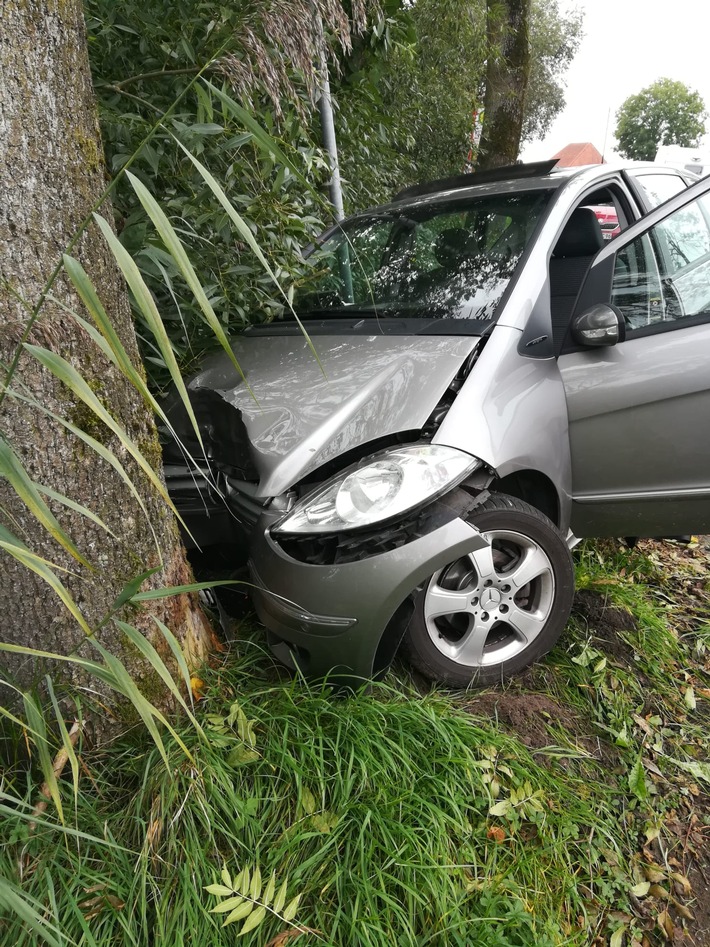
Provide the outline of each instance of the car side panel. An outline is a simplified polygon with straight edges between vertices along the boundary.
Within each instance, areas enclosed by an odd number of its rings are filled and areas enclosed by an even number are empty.
[[[710,438],[706,435],[710,413],[710,325],[700,325],[628,340],[613,347],[571,353],[560,358],[559,365],[567,395],[572,466],[572,528],[576,535],[667,535],[710,530]]]
[[[481,459],[501,477],[523,470],[535,470],[547,476],[557,488],[560,511],[560,528],[565,532],[569,525],[571,481],[566,405],[556,360],[526,358],[518,353],[518,344],[522,333],[518,330],[499,325],[494,329],[472,371],[434,438],[434,442],[460,448]]]

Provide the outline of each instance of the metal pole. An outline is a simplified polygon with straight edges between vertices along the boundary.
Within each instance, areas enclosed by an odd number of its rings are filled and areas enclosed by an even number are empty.
[[[332,174],[329,184],[330,199],[334,209],[334,215],[336,222],[344,219],[343,201],[333,115],[327,60],[324,43],[321,41],[320,66],[320,96],[318,104],[320,113],[322,126],[323,144],[329,156]]]

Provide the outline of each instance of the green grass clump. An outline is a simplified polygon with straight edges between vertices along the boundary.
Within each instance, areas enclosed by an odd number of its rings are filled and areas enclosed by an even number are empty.
[[[656,941],[660,924],[683,924],[689,913],[677,891],[690,886],[678,868],[687,858],[670,826],[707,824],[701,788],[710,782],[707,760],[707,601],[704,580],[690,554],[667,567],[653,547],[630,553],[610,544],[584,547],[578,557],[579,584],[598,598],[579,610],[551,657],[517,681],[482,695],[422,691],[394,675],[352,696],[278,677],[271,661],[246,637],[221,668],[208,673],[194,722],[184,717],[158,748],[142,728],[107,747],[77,754],[80,764],[58,780],[64,823],[53,803],[37,814],[38,787],[62,736],[37,759],[41,723],[4,722],[6,746],[17,748],[1,787],[0,945],[219,947],[236,944],[282,947],[286,933],[300,942],[348,947],[583,947],[599,936],[617,947]],[[612,635],[603,615],[620,626]],[[685,600],[689,582],[698,596]]]
[[[465,945],[471,947],[534,947],[586,943],[578,922],[585,895],[598,883],[624,886],[621,845],[598,824],[613,819],[613,799],[609,793],[591,794],[582,780],[561,782],[552,769],[535,761],[518,741],[478,722],[443,694],[418,695],[404,686],[373,685],[370,692],[344,697],[299,683],[269,683],[258,661],[242,659],[212,676],[203,705],[204,739],[187,726],[181,735],[193,757],[189,760],[176,742],[167,742],[168,768],[153,745],[118,744],[96,757],[66,823],[82,835],[63,835],[48,816],[30,831],[31,787],[11,815],[5,807],[8,832],[2,852],[2,875],[21,890],[63,936],[57,943],[200,945],[234,944],[240,925],[221,927],[224,915],[209,912],[220,900],[203,889],[219,880],[223,866],[233,875],[246,866],[288,882],[289,896],[302,895],[295,923],[320,933],[302,934],[303,940],[338,945]],[[268,912],[262,924],[240,942],[260,945],[290,926]],[[6,923],[3,944],[37,944],[19,918]]]

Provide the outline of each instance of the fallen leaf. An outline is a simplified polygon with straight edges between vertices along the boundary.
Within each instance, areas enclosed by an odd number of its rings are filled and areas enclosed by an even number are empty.
[[[496,843],[501,843],[505,840],[506,836],[506,832],[502,827],[498,826],[491,826],[487,832],[487,838],[492,839],[496,841]]]

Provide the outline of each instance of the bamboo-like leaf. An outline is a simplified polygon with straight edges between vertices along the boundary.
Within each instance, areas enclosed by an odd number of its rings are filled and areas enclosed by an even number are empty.
[[[233,910],[227,917],[223,923],[223,927],[242,919],[248,916],[252,912],[253,906],[252,902],[246,900],[243,904]]]
[[[113,361],[126,377],[133,383],[135,388],[143,394],[143,389],[147,389],[139,372],[135,369],[98,296],[92,282],[79,262],[69,255],[65,254],[63,258],[65,270],[87,310],[94,320],[108,346],[108,350],[113,353]]]
[[[309,192],[319,199],[318,192],[301,172],[285,154],[278,144],[254,118],[248,111],[225,92],[215,86],[207,80],[203,79],[203,83],[244,126],[252,133],[255,144],[266,154],[272,155],[282,164],[287,167]]]
[[[276,914],[280,913],[283,908],[286,901],[288,878],[286,878],[283,882],[281,886],[274,902],[273,909]]]
[[[176,263],[193,294],[208,324],[243,380],[252,397],[257,400],[241,368],[223,328],[204,290],[184,248],[175,230],[162,209],[148,190],[137,177],[128,172],[126,173],[142,205],[151,219],[168,251]]]
[[[170,420],[159,402],[151,392],[142,374],[134,368],[128,355],[114,331],[100,303],[100,312],[92,313],[95,320],[100,326],[100,331],[59,300],[52,297],[52,301],[70,315],[90,337],[94,343],[104,354],[124,375],[141,396],[146,404],[162,422],[183,450],[187,459],[197,468],[198,464],[180,441]],[[109,341],[103,333],[112,333]],[[210,481],[212,488],[216,489],[214,482]]]
[[[60,822],[64,824],[64,817],[62,803],[56,776],[53,767],[53,760],[49,749],[46,726],[43,714],[31,694],[24,692],[23,697],[24,711],[29,724],[37,735],[34,741],[37,751],[42,775],[56,809]]]
[[[105,649],[95,638],[92,643],[102,657],[105,667],[109,671],[113,681],[113,687],[129,699],[145,724],[167,767],[169,765],[166,751],[155,721],[166,728],[181,748],[189,760],[193,760],[192,755],[184,742],[159,709],[142,694],[125,667],[118,658]]]
[[[115,623],[139,652],[143,655],[187,714],[193,724],[198,725],[192,713],[164,662],[150,641],[133,626],[118,619],[114,619]]]
[[[85,506],[76,502],[46,486],[38,484],[35,485],[38,491],[44,495],[79,514],[93,522],[115,539],[117,538],[115,534],[102,519]]]
[[[132,494],[144,515],[152,535],[155,546],[162,563],[162,555],[152,523],[143,501],[132,480],[114,453],[91,436],[64,418],[49,410],[32,398],[27,397],[11,389],[7,389],[7,394],[14,399],[32,405],[62,426],[84,442],[94,452],[104,460],[115,470]]]
[[[262,905],[254,910],[247,918],[239,933],[239,937],[254,929],[260,925],[266,916],[266,908]]]
[[[283,912],[282,917],[285,921],[291,921],[296,915],[302,895],[298,894],[288,904]]]
[[[249,895],[254,901],[258,900],[261,894],[262,886],[262,880],[260,868],[256,866],[253,872],[249,891]]]
[[[37,555],[30,550],[7,530],[0,526],[0,548],[5,550],[19,562],[37,575],[50,586],[85,633],[90,637],[93,633],[70,593],[56,575],[54,569],[62,568]]]
[[[304,325],[293,308],[289,295],[284,290],[248,226],[229,200],[222,187],[208,170],[182,143],[178,141],[179,145],[194,165],[208,186],[225,210],[241,236],[251,249],[267,273],[290,310],[300,329],[309,347],[324,375],[325,371],[314,345]]]
[[[0,434],[0,476],[4,476],[11,486],[33,515],[58,543],[79,562],[86,567],[93,570],[91,564],[83,557],[74,543],[62,528],[41,496],[35,485],[7,441]]]
[[[134,459],[158,492],[178,518],[183,522],[169,496],[165,487],[138,447],[125,430],[104,407],[78,371],[61,356],[41,347],[25,343],[24,347],[31,354],[86,404],[92,411],[117,437],[123,446]]]
[[[134,577],[127,582],[110,607],[109,615],[116,613],[119,609],[129,601],[133,601],[135,596],[143,583],[149,578],[160,570],[160,567],[155,567]]]
[[[276,872],[272,871],[269,881],[263,895],[262,901],[265,905],[269,905],[274,896],[276,883]]]
[[[194,583],[184,585],[158,588],[136,593],[130,600],[135,603],[161,599],[180,594],[187,593],[197,592],[202,590],[224,585],[247,584],[240,580],[214,580],[214,581]]]
[[[186,692],[192,701],[191,673],[186,661],[185,656],[179,642],[170,630],[158,617],[153,615],[152,617],[158,628],[169,646],[178,666],[181,676],[186,688]],[[192,724],[200,734],[204,733],[202,727],[195,718]]]
[[[68,730],[67,729],[62,712],[55,694],[51,679],[48,674],[45,678],[45,682],[47,689],[54,711],[57,724],[62,742],[72,773],[72,781],[75,800],[77,799],[79,790],[79,762]]]
[[[113,255],[117,262],[136,301],[154,336],[162,357],[190,419],[198,441],[202,448],[202,439],[194,412],[168,335],[152,295],[134,261],[122,245],[105,219],[97,214],[93,215]]]

